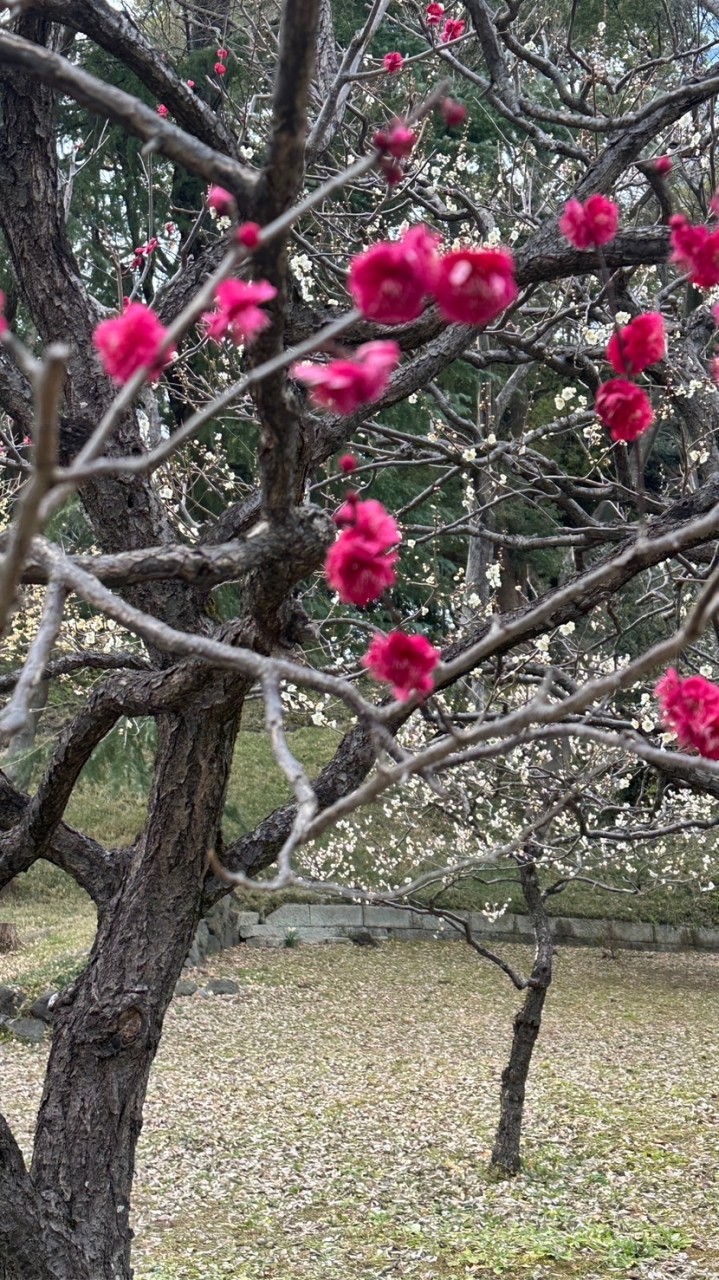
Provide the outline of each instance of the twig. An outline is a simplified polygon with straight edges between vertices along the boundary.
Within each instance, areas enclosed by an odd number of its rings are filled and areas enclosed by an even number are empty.
[[[304,842],[305,834],[318,808],[317,797],[304,769],[288,746],[284,728],[284,720],[278,679],[269,674],[263,680],[266,722],[274,758],[291,785],[297,802],[297,809],[292,828],[278,855],[278,874],[282,876],[290,872],[292,855],[296,847]]]
[[[62,344],[53,344],[47,348],[42,364],[35,370],[34,383],[35,425],[35,466],[19,500],[17,517],[12,527],[6,552],[0,567],[0,634],[5,630],[25,561],[32,539],[43,525],[42,510],[43,499],[52,485],[58,456],[59,402],[65,377],[69,348]]]
[[[30,721],[30,701],[33,693],[44,678],[49,654],[55,642],[62,623],[66,593],[66,588],[57,581],[51,581],[46,591],[43,612],[40,623],[29,649],[26,660],[10,701],[0,716],[0,740],[4,741],[26,728]]]

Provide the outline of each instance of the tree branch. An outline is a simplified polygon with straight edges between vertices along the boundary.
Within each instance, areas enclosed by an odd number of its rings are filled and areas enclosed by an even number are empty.
[[[68,557],[68,563],[109,586],[117,587],[166,579],[177,579],[195,584],[205,590],[224,582],[237,580],[258,569],[268,573],[282,565],[311,543],[315,546],[318,530],[324,523],[328,538],[331,531],[326,514],[318,508],[309,506],[298,509],[292,525],[261,529],[241,542],[232,542],[212,547],[177,545],[151,547],[109,555]],[[36,584],[48,581],[48,571],[42,560],[31,555],[23,576],[23,582]]]
[[[176,73],[169,63],[158,57],[157,50],[146,38],[129,15],[112,8],[103,0],[32,0],[31,8],[72,29],[82,32],[130,69],[158,100],[166,105],[181,127],[213,150],[237,158],[237,142],[234,134],[226,128],[211,109]]]
[[[114,896],[122,880],[126,863],[126,856],[122,850],[108,851],[95,841],[61,821],[43,857],[70,875],[91,898],[100,910],[104,910]],[[21,821],[30,803],[30,798],[13,786],[4,773],[0,772],[0,831],[9,832]],[[38,858],[27,849],[12,846],[0,854],[0,889],[18,875],[28,870]]]
[[[124,653],[83,651],[79,653],[69,654],[47,664],[42,673],[42,680],[49,680],[84,670],[120,670],[124,669],[147,672],[152,669],[146,658],[128,652]],[[0,693],[8,692],[16,686],[22,675],[24,668],[20,668],[11,673],[0,675]]]
[[[479,626],[469,639],[449,647],[443,655],[447,668],[438,675],[437,689],[446,688],[472,668],[468,650],[483,640],[482,659],[502,653],[523,641],[582,617],[645,569],[676,553],[678,540],[704,542],[714,537],[719,530],[719,478],[715,478],[702,489],[672,505],[664,516],[652,522],[642,542],[629,541],[625,548],[556,591],[549,591],[544,597],[504,617]],[[352,728],[344,737],[332,761],[323,769],[314,783],[319,813],[348,795],[366,778],[376,758],[376,749],[366,728],[360,724]],[[229,846],[223,855],[223,866],[253,876],[271,864],[291,831],[297,809],[292,803],[279,807],[252,831]],[[226,893],[228,888],[213,876],[208,879],[205,894],[208,905]],[[395,733],[413,712],[412,704],[394,711],[386,726]]]
[[[217,183],[230,190],[244,207],[250,207],[257,177],[250,168],[212,148],[178,127],[159,118],[156,113],[133,96],[91,75],[59,55],[10,33],[0,31],[0,65],[13,67],[69,96],[98,115],[123,126],[130,133],[143,139],[152,148],[212,183]]]
[[[0,1257],[11,1260],[19,1273],[37,1274],[38,1264],[40,1225],[39,1207],[34,1189],[19,1147],[4,1117],[0,1114]]]

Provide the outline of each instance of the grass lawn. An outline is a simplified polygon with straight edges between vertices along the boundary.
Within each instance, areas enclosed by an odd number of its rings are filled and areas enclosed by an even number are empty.
[[[217,957],[206,974],[236,978],[241,991],[232,997],[193,997],[174,1001],[151,1082],[140,1149],[134,1209],[136,1280],[377,1280],[378,1276],[438,1280],[502,1277],[518,1280],[715,1280],[719,1273],[719,1021],[716,997],[719,957],[622,953],[615,962],[589,950],[562,951],[531,1079],[527,1111],[524,1173],[511,1183],[495,1183],[486,1175],[499,1084],[516,998],[508,984],[460,943],[387,944],[378,949],[306,947],[267,953],[240,948]],[[91,914],[66,921],[66,945],[57,933],[59,903],[51,897],[35,906],[35,926],[24,894],[4,904],[3,916],[15,916],[27,940],[23,951],[0,958],[0,982],[73,965],[91,935]],[[45,1052],[6,1040],[0,1043],[0,1102],[27,1149],[40,1093]],[[514,962],[527,966],[528,954],[513,950]]]

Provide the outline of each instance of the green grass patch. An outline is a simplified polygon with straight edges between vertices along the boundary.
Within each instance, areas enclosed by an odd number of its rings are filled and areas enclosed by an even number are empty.
[[[133,745],[133,766],[131,771],[125,770],[117,752],[107,753],[103,768],[95,764],[91,772],[83,775],[70,800],[66,815],[67,821],[110,848],[132,843],[144,825],[147,809],[147,793],[150,781],[151,755],[149,745],[144,747],[144,778],[136,758],[137,746]],[[226,840],[232,840],[252,830],[256,824],[276,807],[291,798],[290,786],[274,760],[266,733],[247,730],[239,735],[228,790],[224,821]],[[332,729],[300,728],[291,733],[291,748],[303,762],[312,777],[332,758],[341,735]]]
[[[79,781],[67,809],[66,820],[110,848],[132,843],[144,826],[152,765],[152,735],[147,725],[130,730],[124,721],[103,743]],[[377,867],[389,850],[395,862],[393,884],[418,871],[416,858],[402,862],[406,840],[417,840],[418,830],[435,850],[434,865],[455,855],[455,835],[449,828],[439,804],[415,810],[382,802],[369,807],[352,821],[359,833],[351,869],[344,867],[330,877],[371,886],[377,885]],[[551,914],[702,927],[719,924],[719,891],[701,892],[690,886],[661,887],[635,895],[602,892],[584,884],[574,884],[547,902]],[[274,761],[266,733],[262,730],[258,706],[248,712],[247,726],[239,736],[230,778],[223,825],[226,841],[231,841],[252,830],[259,821],[291,798],[288,783]],[[486,904],[507,905],[509,911],[524,913],[524,899],[508,866],[501,884],[491,884],[493,876],[464,880],[444,893],[441,903],[449,908],[482,910]],[[340,730],[296,724],[289,734],[291,747],[313,778],[331,759],[341,737]],[[260,892],[240,895],[247,908],[266,912],[285,901],[306,901],[308,895],[291,891],[273,900]],[[333,852],[343,836],[331,831],[319,844]],[[604,877],[612,883],[611,870]]]
[[[21,942],[20,950],[0,955],[0,984],[17,986],[33,998],[49,988],[59,989],[67,985],[83,968],[96,930],[96,912],[93,904],[72,880],[48,864],[40,863],[15,882],[12,890],[0,903],[0,918],[16,924]]]

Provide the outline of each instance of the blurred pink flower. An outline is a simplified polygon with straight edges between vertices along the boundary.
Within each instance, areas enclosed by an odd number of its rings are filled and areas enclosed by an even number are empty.
[[[272,300],[277,294],[276,288],[266,281],[247,283],[233,278],[220,283],[215,290],[217,309],[213,312],[204,314],[202,318],[205,324],[208,337],[218,342],[227,335],[237,345],[250,342],[270,324],[270,317],[260,309],[260,304]]]

